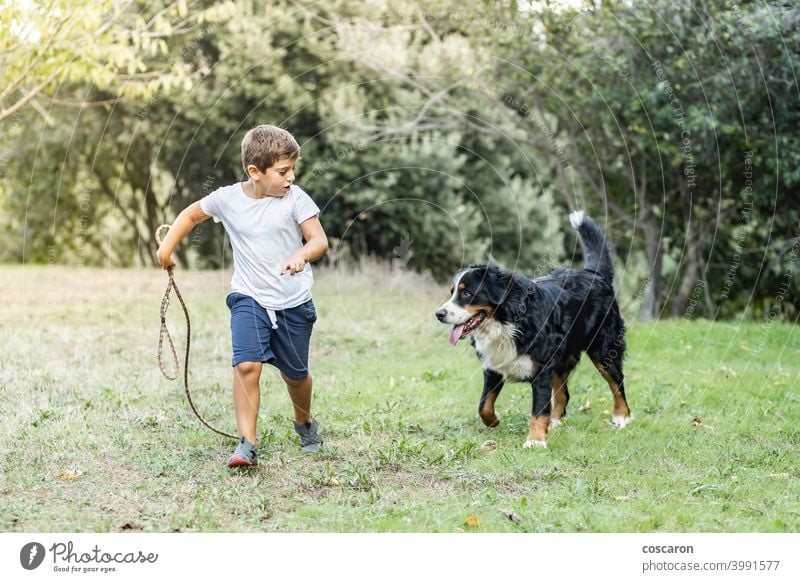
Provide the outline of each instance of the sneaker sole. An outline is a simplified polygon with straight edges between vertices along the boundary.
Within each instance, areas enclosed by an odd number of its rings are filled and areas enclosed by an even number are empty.
[[[227,464],[228,468],[247,467],[251,467],[257,465],[244,457],[234,457],[229,460]]]

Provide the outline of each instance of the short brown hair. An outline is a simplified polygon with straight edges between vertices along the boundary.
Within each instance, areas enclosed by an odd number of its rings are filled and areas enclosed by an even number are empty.
[[[243,140],[241,146],[243,167],[246,173],[248,165],[253,165],[264,172],[282,158],[298,159],[300,151],[300,147],[294,137],[287,130],[271,125],[260,125],[248,131]]]

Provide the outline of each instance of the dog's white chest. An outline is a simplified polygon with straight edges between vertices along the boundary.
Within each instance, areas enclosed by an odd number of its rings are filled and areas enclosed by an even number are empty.
[[[484,369],[490,369],[500,374],[506,379],[523,381],[531,379],[536,371],[537,365],[530,356],[518,354],[514,340],[515,329],[514,325],[498,323],[492,319],[474,331],[475,347],[481,360]]]

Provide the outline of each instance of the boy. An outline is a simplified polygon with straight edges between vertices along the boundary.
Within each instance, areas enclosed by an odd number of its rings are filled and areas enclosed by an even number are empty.
[[[293,403],[295,418],[295,431],[299,434],[302,452],[318,452],[323,442],[311,413],[312,379],[308,372],[309,340],[317,314],[310,295],[313,277],[309,263],[322,257],[328,249],[328,241],[318,217],[320,210],[307,194],[293,183],[295,179],[294,169],[301,149],[290,132],[271,125],[262,125],[248,131],[242,142],[242,164],[250,180],[220,188],[184,209],[172,224],[157,253],[159,264],[165,269],[175,265],[170,255],[177,244],[199,223],[211,217],[217,222],[222,222],[233,247],[234,272],[226,302],[231,312],[233,387],[234,408],[240,441],[227,463],[228,467],[247,467],[257,465],[256,428],[260,397],[260,377],[263,362],[270,363],[279,369]]]

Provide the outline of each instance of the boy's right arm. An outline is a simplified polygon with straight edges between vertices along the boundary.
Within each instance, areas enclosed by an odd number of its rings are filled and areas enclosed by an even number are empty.
[[[211,217],[201,210],[200,201],[197,201],[185,208],[176,218],[170,227],[157,252],[157,258],[160,265],[165,270],[175,266],[175,263],[171,256],[174,249],[183,238],[193,229],[195,225]]]

